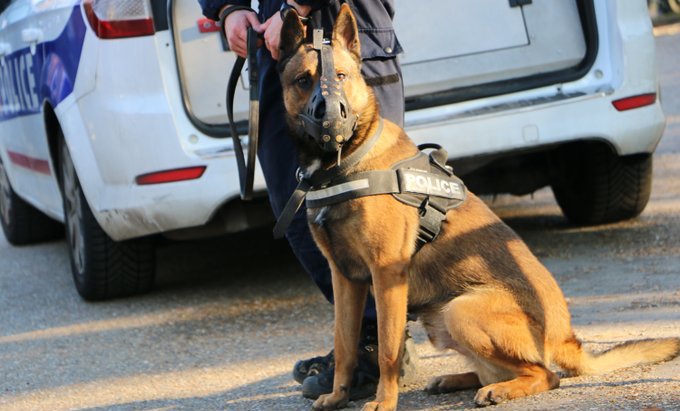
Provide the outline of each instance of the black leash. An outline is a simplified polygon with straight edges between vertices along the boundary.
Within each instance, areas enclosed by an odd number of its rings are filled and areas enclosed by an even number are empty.
[[[250,92],[249,99],[249,113],[247,162],[236,126],[233,119],[233,106],[235,91],[246,59],[242,57],[237,57],[230,75],[227,90],[226,106],[239,174],[240,190],[242,200],[251,200],[253,195],[253,186],[259,135],[259,92],[257,54],[258,33],[250,27],[247,33],[247,54]]]

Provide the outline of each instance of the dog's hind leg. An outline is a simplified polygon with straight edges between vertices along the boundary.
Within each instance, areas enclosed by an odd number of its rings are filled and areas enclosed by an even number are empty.
[[[552,389],[559,386],[559,377],[545,367],[544,336],[542,319],[530,319],[511,293],[500,288],[476,289],[453,300],[446,306],[443,315],[446,326],[459,351],[471,358],[476,367],[476,373],[482,386],[474,397],[477,406],[486,406]]]
[[[477,406],[484,406],[498,404],[508,400],[527,396],[559,387],[559,377],[542,365],[538,364],[521,363],[513,365],[515,372],[518,376],[512,380],[491,384],[483,387],[479,389],[474,399]]]
[[[335,365],[333,391],[329,394],[320,396],[313,404],[313,410],[332,410],[345,407],[349,400],[349,392],[352,380],[353,371],[357,364],[358,348],[362,318],[365,304],[368,293],[368,284],[352,282],[343,275],[332,262],[330,262],[334,299],[335,320],[334,341],[334,357]]]
[[[455,391],[481,387],[481,383],[476,372],[467,372],[467,373],[444,375],[433,378],[427,385],[426,390],[429,394],[441,394]]]

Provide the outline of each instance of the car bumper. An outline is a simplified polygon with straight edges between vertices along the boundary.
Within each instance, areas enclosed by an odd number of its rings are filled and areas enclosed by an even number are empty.
[[[522,150],[529,150],[544,146],[582,140],[602,140],[608,142],[619,155],[653,152],[661,137],[665,126],[665,119],[658,99],[654,104],[623,112],[617,111],[611,102],[621,97],[621,93],[595,93],[561,99],[551,102],[534,105],[520,101],[510,108],[500,108],[494,111],[479,113],[473,109],[461,112],[446,106],[406,113],[406,127],[410,137],[418,143],[430,142],[440,144],[448,151],[451,158],[470,157]]]

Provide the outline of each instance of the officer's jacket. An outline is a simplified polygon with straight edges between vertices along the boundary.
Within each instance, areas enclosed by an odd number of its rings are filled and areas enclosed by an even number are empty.
[[[392,20],[394,13],[394,0],[353,0],[347,1],[355,16],[359,30],[362,58],[364,60],[392,58],[403,51],[397,39],[393,27]],[[314,12],[311,17],[317,27],[322,26],[328,34],[331,30],[333,22],[339,11],[341,3],[339,0],[296,0],[299,4],[311,6]],[[198,0],[206,17],[217,20],[219,11],[223,7],[228,4],[250,6],[250,0]],[[264,21],[280,10],[282,0],[262,0],[260,4],[259,18]],[[370,85],[375,85],[369,80],[373,77],[364,73]],[[373,83],[382,81],[377,79]]]

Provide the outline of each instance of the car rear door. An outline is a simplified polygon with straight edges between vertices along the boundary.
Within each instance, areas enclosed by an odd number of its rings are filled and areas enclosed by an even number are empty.
[[[589,52],[582,21],[592,10],[592,0],[474,0],[430,0],[423,2],[396,0],[395,29],[404,50],[401,61],[408,109],[437,105],[514,91],[562,81],[584,62]]]
[[[525,89],[563,81],[567,75],[578,75],[578,69],[593,51],[588,43],[582,21],[593,7],[593,0],[429,0],[425,1],[396,0],[394,24],[397,36],[404,49],[401,59],[408,109],[415,109]],[[209,133],[227,122],[224,104],[227,78],[236,56],[227,50],[219,34],[219,28],[203,17],[196,0],[174,0],[170,11],[178,63],[186,108],[195,124]],[[236,118],[245,119],[247,112],[247,91],[243,79],[236,97]],[[225,127],[221,135],[229,134]]]
[[[203,16],[197,0],[172,0],[170,10],[170,16],[174,37],[178,67],[186,109],[195,126],[207,134],[217,136],[226,136],[230,134],[226,125],[228,121],[225,105],[227,82],[237,55],[229,50],[217,24]],[[237,120],[244,122],[248,114],[248,93],[247,84],[243,79],[248,76],[242,76],[236,91],[234,113]],[[257,2],[253,0],[251,7],[257,10]]]

